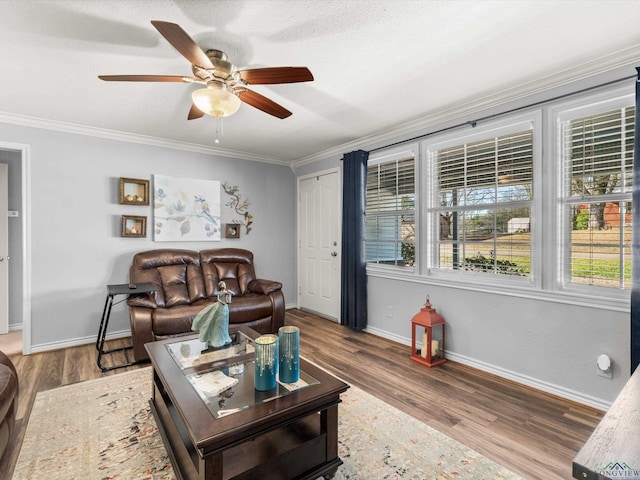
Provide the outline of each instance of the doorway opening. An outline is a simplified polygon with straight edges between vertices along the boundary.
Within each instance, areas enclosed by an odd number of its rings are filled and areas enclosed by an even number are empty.
[[[8,165],[8,211],[0,213],[7,216],[8,238],[7,262],[8,268],[8,327],[9,333],[4,335],[0,342],[0,347],[4,352],[30,354],[31,350],[30,334],[31,330],[30,273],[30,202],[29,181],[30,177],[29,158],[29,145],[8,143],[0,141],[0,163]]]

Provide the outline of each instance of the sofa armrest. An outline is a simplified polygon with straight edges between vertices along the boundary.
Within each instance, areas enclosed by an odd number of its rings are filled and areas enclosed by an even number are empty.
[[[153,309],[144,307],[134,306],[129,306],[129,312],[131,328],[133,349],[134,357],[135,361],[141,361],[149,358],[144,345],[155,340],[155,336],[152,329],[152,319]]]
[[[282,290],[282,284],[279,282],[269,280],[261,279],[255,279],[250,282],[248,286],[248,290],[253,293],[257,293],[261,294],[268,295],[274,292]]]
[[[131,307],[142,307],[154,309],[158,308],[156,301],[155,292],[151,292],[142,294],[130,295],[127,300],[127,305]]]
[[[273,306],[272,321],[272,332],[277,333],[280,327],[284,326],[285,316],[285,303],[284,296],[281,290],[277,290],[269,294]]]

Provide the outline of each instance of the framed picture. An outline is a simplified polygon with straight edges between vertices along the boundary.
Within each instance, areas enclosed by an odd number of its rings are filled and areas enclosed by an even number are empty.
[[[121,177],[119,180],[119,204],[140,205],[148,206],[150,201],[149,190],[149,180],[126,178]]]
[[[153,189],[154,193],[153,206],[153,225],[154,241],[221,241],[223,226],[220,215],[221,208],[220,201],[220,182],[215,180],[175,177],[153,174]]]
[[[121,237],[127,237],[142,238],[146,237],[146,230],[147,216],[138,216],[122,215],[121,224]]]
[[[239,224],[226,224],[225,229],[225,237],[228,238],[240,238],[240,229],[241,225]]]

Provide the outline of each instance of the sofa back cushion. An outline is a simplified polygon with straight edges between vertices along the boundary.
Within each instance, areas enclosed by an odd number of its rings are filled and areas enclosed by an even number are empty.
[[[253,262],[253,254],[248,250],[232,248],[204,250],[200,252],[200,261],[203,274],[206,295],[209,297],[217,296],[218,291],[217,286],[220,281],[224,281],[228,289],[236,296],[244,295],[248,290],[248,286],[251,281],[255,280],[255,274]]]
[[[190,304],[205,297],[205,291],[198,252],[188,250],[168,249],[159,249],[139,253],[134,256],[130,272],[130,281],[134,283],[152,283],[157,287],[156,302],[159,307],[167,307]]]

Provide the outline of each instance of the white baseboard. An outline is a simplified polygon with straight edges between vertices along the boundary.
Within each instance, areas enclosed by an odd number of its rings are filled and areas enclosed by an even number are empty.
[[[81,337],[58,342],[54,342],[32,345],[31,350],[32,353],[36,353],[59,349],[84,345],[91,343],[95,343],[97,340],[97,335],[90,335],[92,336]],[[123,338],[131,336],[131,331],[128,329],[125,330],[112,332],[107,334],[105,339],[108,340]],[[295,304],[289,306],[285,304],[285,309],[298,308]]]
[[[447,350],[446,355],[447,359],[509,380],[559,397],[606,412],[611,405],[611,402],[568,389],[564,387],[547,382],[490,364]],[[411,346],[411,339],[399,336],[380,329],[368,327],[364,330],[374,335],[379,336],[404,345]]]
[[[572,401],[603,411],[607,411],[611,405],[611,402],[568,389],[564,387],[547,382],[483,362],[448,350],[446,353],[447,359],[515,382]],[[96,335],[61,341],[36,345],[32,345],[31,353],[35,353],[83,345],[96,342]],[[393,334],[383,330],[371,327],[367,327],[365,331],[372,334],[407,346],[411,346],[411,339]],[[128,330],[112,332],[106,336],[107,340],[129,337],[132,333]]]
[[[92,336],[81,337],[58,342],[51,342],[31,346],[31,353],[36,353],[72,347],[94,343],[95,344],[97,340],[97,335],[90,335]],[[106,335],[105,339],[110,340],[128,337],[131,336],[131,332],[128,328],[127,330],[113,332]]]

